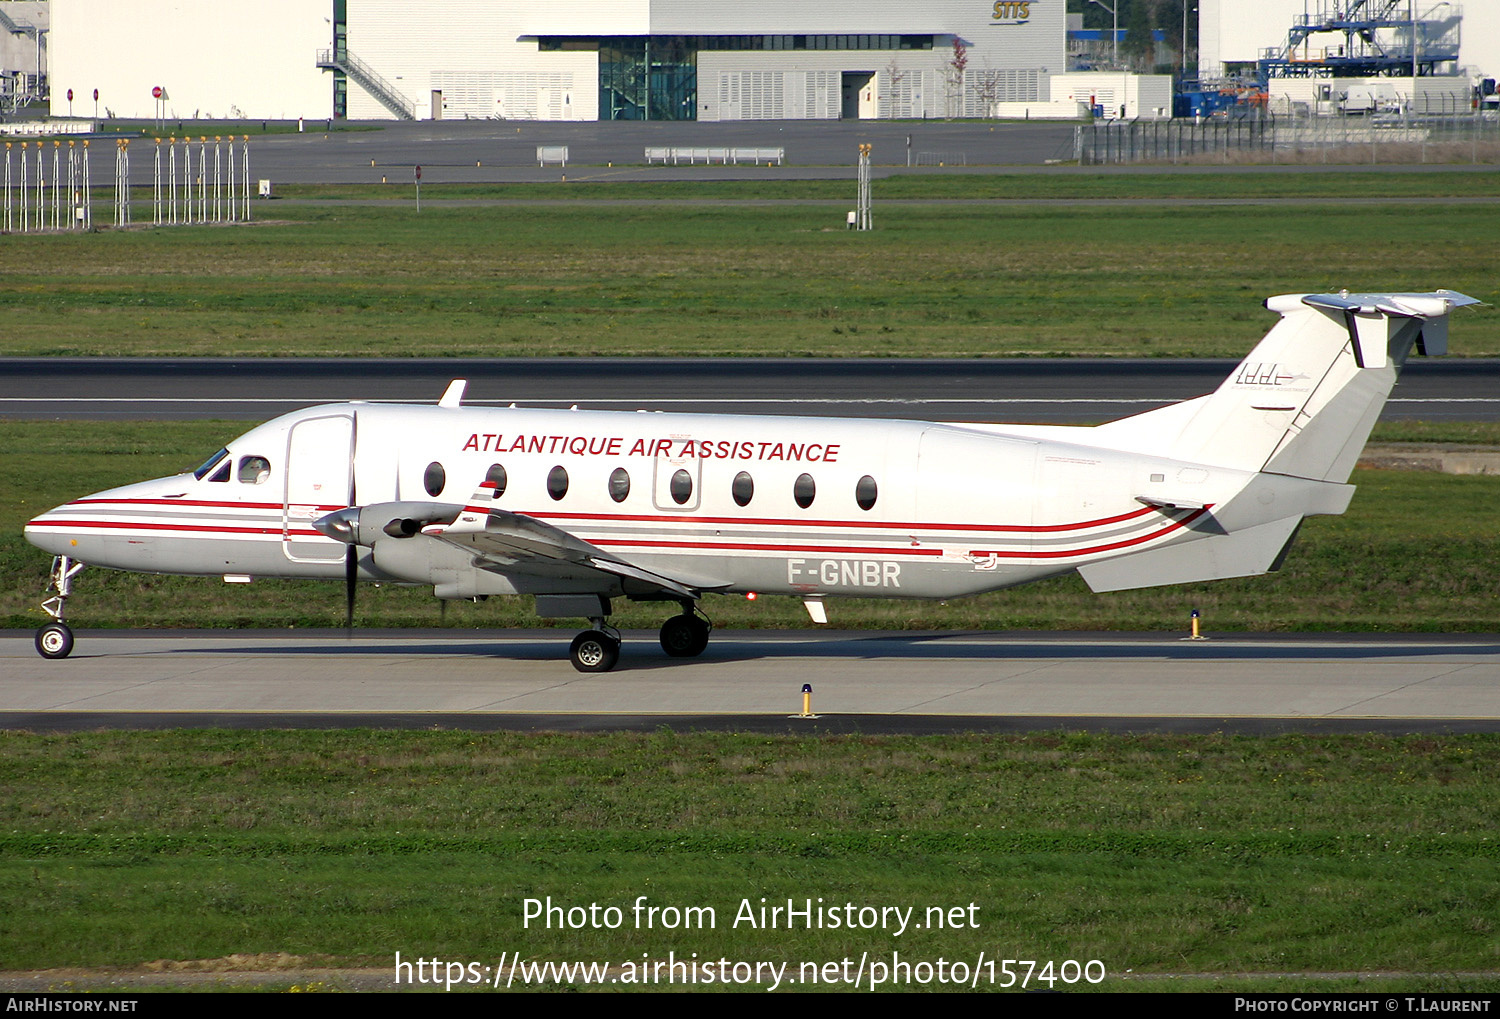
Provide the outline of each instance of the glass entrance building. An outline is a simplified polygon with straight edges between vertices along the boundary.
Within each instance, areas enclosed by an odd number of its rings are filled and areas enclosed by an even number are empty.
[[[698,65],[700,52],[783,53],[870,50],[931,51],[938,37],[931,35],[855,34],[826,35],[782,34],[776,35],[611,37],[597,40],[549,37],[538,39],[539,52],[560,52],[566,49],[597,52],[599,64],[599,120],[698,120]]]
[[[681,37],[648,36],[603,39],[598,42],[599,76],[599,120],[691,120],[696,118],[697,76],[697,40]]]

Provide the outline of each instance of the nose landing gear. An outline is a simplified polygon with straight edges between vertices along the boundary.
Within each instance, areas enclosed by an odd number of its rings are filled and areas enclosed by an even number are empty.
[[[57,556],[53,558],[47,591],[54,593],[43,601],[42,607],[54,620],[38,630],[35,637],[35,645],[38,652],[43,658],[56,659],[66,658],[71,652],[74,644],[73,633],[64,621],[65,602],[70,595],[72,579],[85,568],[85,564],[77,562],[66,556]]]

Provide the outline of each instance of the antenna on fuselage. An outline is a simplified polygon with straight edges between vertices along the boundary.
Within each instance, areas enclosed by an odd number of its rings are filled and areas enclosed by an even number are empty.
[[[454,379],[449,384],[439,401],[438,406],[445,408],[456,408],[460,407],[467,383],[467,379]]]

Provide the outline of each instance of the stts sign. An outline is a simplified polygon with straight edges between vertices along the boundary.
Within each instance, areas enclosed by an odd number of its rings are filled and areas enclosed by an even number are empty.
[[[997,0],[992,7],[992,23],[1017,24],[1027,22],[1031,16],[1031,8],[1037,0]]]

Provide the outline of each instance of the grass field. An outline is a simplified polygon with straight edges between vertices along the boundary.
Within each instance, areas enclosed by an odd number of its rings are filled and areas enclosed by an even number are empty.
[[[1195,606],[1210,630],[1277,630],[1500,631],[1500,603],[1495,599],[1494,566],[1497,556],[1494,508],[1500,496],[1500,477],[1358,470],[1353,480],[1360,488],[1347,515],[1308,519],[1282,572],[1261,578],[1094,595],[1075,575],[952,603],[831,599],[830,620],[834,626],[909,629],[1072,629],[1181,630]],[[90,492],[179,471],[245,428],[234,422],[0,423],[6,485],[0,492],[0,625],[31,627],[46,621],[39,607],[50,557],[24,542],[20,527],[38,512]],[[263,579],[247,588],[207,578],[174,578],[91,570],[80,576],[68,616],[74,626],[219,627],[341,626],[344,597],[338,585]],[[529,599],[496,597],[480,605],[456,601],[443,609],[427,589],[362,586],[358,601],[361,626],[538,626]],[[713,596],[703,606],[721,628],[808,626],[805,611],[796,599]],[[1500,425],[1395,423],[1380,427],[1375,436],[1386,441],[1459,441],[1500,443]],[[656,628],[664,618],[662,605],[620,603],[613,621],[626,628]]]
[[[1500,758],[1496,737],[1124,737],[1053,733],[1014,737],[791,737],[661,733],[645,735],[527,735],[426,732],[213,732],[0,734],[0,970],[58,966],[137,966],[156,960],[286,953],[325,965],[392,967],[394,954],[495,963],[505,951],[535,959],[627,961],[668,955],[791,962],[904,956],[909,962],[993,958],[1101,960],[1110,976],[1100,987],[1162,989],[1143,974],[1215,974],[1229,987],[1354,986],[1356,979],[1256,980],[1254,974],[1388,972],[1406,989],[1495,990],[1500,980],[1450,974],[1500,971],[1500,846],[1491,780]],[[766,929],[733,922],[745,899],[757,910],[761,900],[906,907],[962,907],[962,926],[937,930]],[[565,929],[522,925],[525,898],[629,911],[640,895],[656,906],[713,907],[713,929]]]
[[[1146,176],[1072,181],[1012,176],[881,183],[901,194],[986,197],[995,188],[1084,191],[1096,199],[1148,194],[1142,205],[877,204],[875,232],[845,232],[842,207],[723,201],[721,186],[674,187],[675,195],[704,201],[430,206],[419,215],[407,206],[261,204],[257,226],[111,230],[89,235],[11,237],[0,302],[0,354],[440,356],[591,355],[996,356],[1027,355],[1240,356],[1271,323],[1259,303],[1270,294],[1299,290],[1448,288],[1492,298],[1493,237],[1500,236],[1500,204],[1408,204],[1308,206],[1176,204],[1172,199],[1217,186],[1224,196],[1265,194],[1264,177]],[[1332,174],[1295,176],[1275,187],[1450,192],[1500,194],[1500,174],[1393,174],[1388,181]],[[1451,342],[1459,355],[1500,354],[1500,313],[1487,306],[1456,317]],[[828,194],[826,183],[781,184],[789,193]]]

